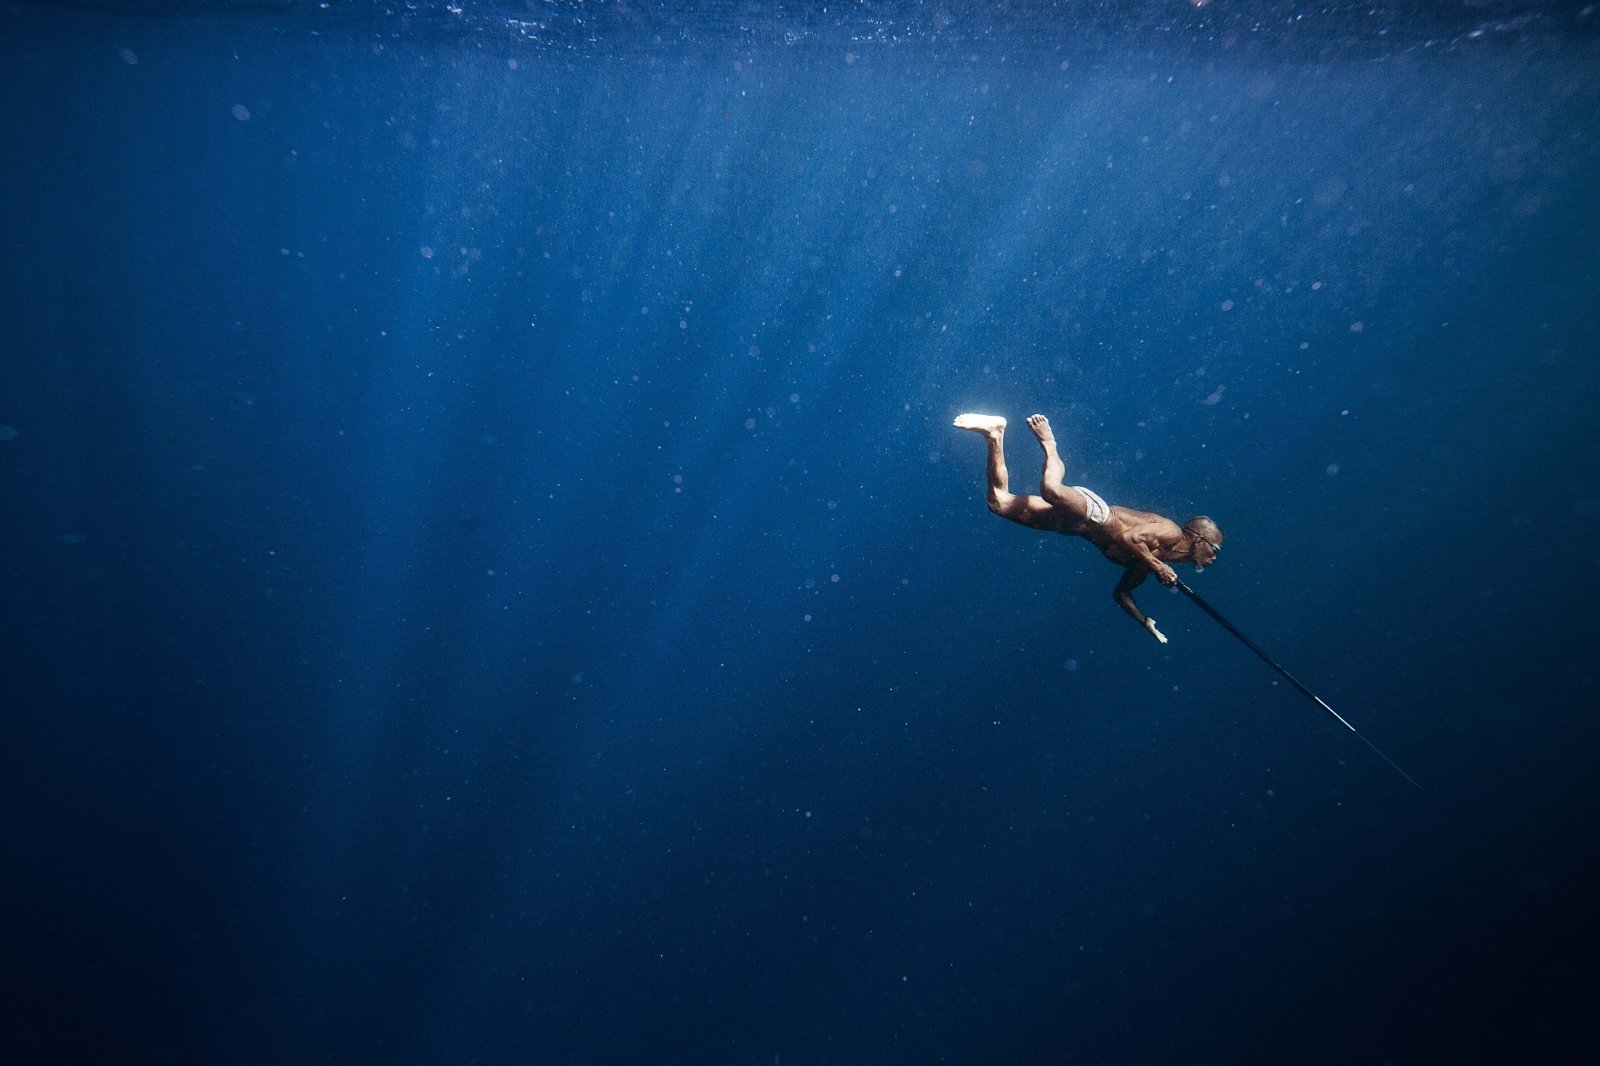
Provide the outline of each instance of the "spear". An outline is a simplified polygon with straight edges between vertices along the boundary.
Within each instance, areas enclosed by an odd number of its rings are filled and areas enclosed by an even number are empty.
[[[1302,694],[1322,708],[1378,755],[1406,780],[1419,790],[1423,787],[1418,783],[1373,743],[1360,733],[1342,716],[1295,677],[1179,578],[1176,586],[1197,605],[1281,675]]]

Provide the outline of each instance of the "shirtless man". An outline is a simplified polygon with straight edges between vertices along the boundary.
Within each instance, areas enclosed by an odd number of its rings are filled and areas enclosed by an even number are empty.
[[[1218,559],[1224,539],[1220,527],[1207,516],[1191,517],[1182,527],[1160,515],[1109,505],[1088,488],[1063,486],[1064,467],[1049,422],[1041,413],[1028,417],[1027,424],[1041,444],[1045,456],[1040,496],[1011,494],[1003,451],[1004,417],[965,413],[955,418],[953,426],[983,434],[988,441],[988,506],[995,514],[1031,528],[1082,537],[1099,549],[1106,558],[1126,568],[1112,595],[1118,604],[1161,643],[1168,643],[1151,618],[1141,613],[1130,593],[1152,573],[1166,587],[1176,587],[1178,576],[1168,563],[1189,562],[1201,571]]]

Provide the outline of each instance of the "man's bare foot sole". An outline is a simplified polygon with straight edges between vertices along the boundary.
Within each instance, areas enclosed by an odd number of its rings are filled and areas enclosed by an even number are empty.
[[[1053,433],[1047,418],[1041,414],[1034,414],[1028,417],[1027,422],[1030,429],[1041,443],[1047,443],[1053,441]]]
[[[954,419],[952,424],[956,428],[983,433],[991,433],[1003,431],[1007,424],[1007,420],[1000,416],[992,416],[973,413],[964,413],[959,415]]]

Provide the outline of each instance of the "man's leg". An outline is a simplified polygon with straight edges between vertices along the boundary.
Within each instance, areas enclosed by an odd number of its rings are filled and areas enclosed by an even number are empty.
[[[1002,417],[967,413],[959,416],[952,422],[955,427],[980,433],[986,438],[988,449],[988,507],[995,514],[1029,526],[1037,526],[1037,519],[1051,510],[1049,503],[1040,497],[1031,495],[1017,496],[1009,491],[1008,471],[1004,460],[1003,441],[1006,420]]]
[[[1041,414],[1033,414],[1027,421],[1029,427],[1039,441],[1044,453],[1044,466],[1041,478],[1041,494],[1045,500],[1056,507],[1068,510],[1080,521],[1088,518],[1087,502],[1080,493],[1064,485],[1064,464],[1047,418]]]

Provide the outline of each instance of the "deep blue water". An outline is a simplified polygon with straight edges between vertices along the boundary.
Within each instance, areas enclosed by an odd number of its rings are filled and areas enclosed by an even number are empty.
[[[1597,939],[1596,519],[1600,519],[1600,12],[1571,5],[1008,5],[981,13],[953,6],[438,4],[164,3],[0,6],[0,801],[0,949],[9,1061],[511,1063],[1387,1063],[1580,1061]],[[948,426],[963,409],[1007,414],[1013,483],[1033,487],[1039,458],[1021,418],[1049,413],[1075,480],[1124,505],[1219,519],[1226,557],[1191,583],[1420,781],[1419,792],[1189,603],[1148,583],[1139,598],[1172,640],[1159,647],[1109,600],[1118,572],[1084,543],[1007,525],[984,509],[982,442]]]

